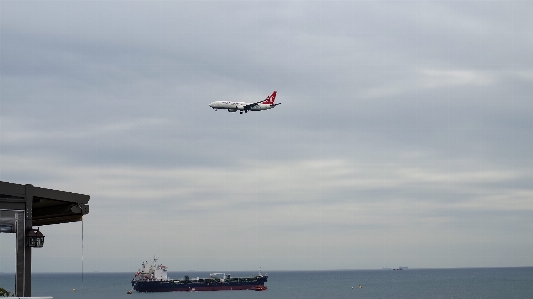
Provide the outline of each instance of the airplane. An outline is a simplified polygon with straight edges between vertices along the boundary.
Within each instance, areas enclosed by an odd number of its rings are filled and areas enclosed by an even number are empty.
[[[242,102],[220,101],[216,101],[208,105],[216,111],[219,109],[227,109],[228,112],[235,112],[239,111],[241,114],[246,113],[249,111],[258,111],[270,109],[274,108],[276,106],[282,103],[274,103],[276,97],[277,91],[275,91],[270,95],[265,100],[253,103]]]

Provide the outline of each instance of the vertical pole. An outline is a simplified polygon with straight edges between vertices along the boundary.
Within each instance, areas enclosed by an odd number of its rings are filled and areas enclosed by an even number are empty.
[[[24,297],[31,297],[31,265],[32,251],[31,253],[32,248],[24,246],[25,251],[24,260],[25,260],[24,279]],[[26,184],[26,192],[25,196],[26,200],[25,219],[25,230],[24,234],[32,228],[32,222],[33,214],[32,216],[33,194],[33,185],[29,184]]]
[[[24,268],[25,257],[24,259],[25,251],[25,227],[24,222],[25,216],[25,212],[15,213],[16,239],[16,271],[15,292],[15,296],[20,297],[24,297]]]

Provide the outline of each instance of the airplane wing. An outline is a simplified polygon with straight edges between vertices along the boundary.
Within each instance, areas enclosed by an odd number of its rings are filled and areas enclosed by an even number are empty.
[[[254,106],[265,101],[266,100],[264,100],[257,102],[248,104],[243,106],[244,111],[245,110],[249,110]]]

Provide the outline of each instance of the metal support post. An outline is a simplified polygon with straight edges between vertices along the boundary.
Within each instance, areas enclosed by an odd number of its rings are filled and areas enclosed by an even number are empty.
[[[33,185],[29,184],[25,185],[26,192],[25,199],[26,197],[25,229],[24,234],[32,229],[33,221],[33,189]],[[32,262],[31,264],[32,258],[32,248],[25,245],[25,254],[24,259],[25,259],[24,296],[31,297],[31,276],[32,272],[31,268]]]
[[[24,221],[25,217],[24,212],[20,212],[15,214],[16,240],[16,271],[15,292],[15,296],[20,297],[24,297],[24,288],[25,284],[24,281],[25,275],[24,271],[25,267],[24,265],[25,261],[25,228]]]
[[[15,296],[20,297],[31,297],[31,248],[26,246],[26,232],[32,229],[32,217],[33,195],[33,186],[28,183],[25,187],[25,208],[24,213],[16,213],[17,222],[16,241],[17,245],[16,252],[16,285]]]

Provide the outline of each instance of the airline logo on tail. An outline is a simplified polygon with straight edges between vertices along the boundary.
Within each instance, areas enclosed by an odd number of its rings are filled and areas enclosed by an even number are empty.
[[[277,91],[275,91],[263,101],[251,103],[243,102],[219,101],[212,102],[209,106],[215,110],[221,109],[225,109],[229,112],[235,112],[239,111],[240,114],[246,113],[249,111],[258,111],[271,109],[282,103],[274,104],[277,95]]]
[[[265,104],[271,105],[274,104],[275,99],[276,97],[277,91],[274,91],[271,95],[266,98],[263,102],[260,103]]]

